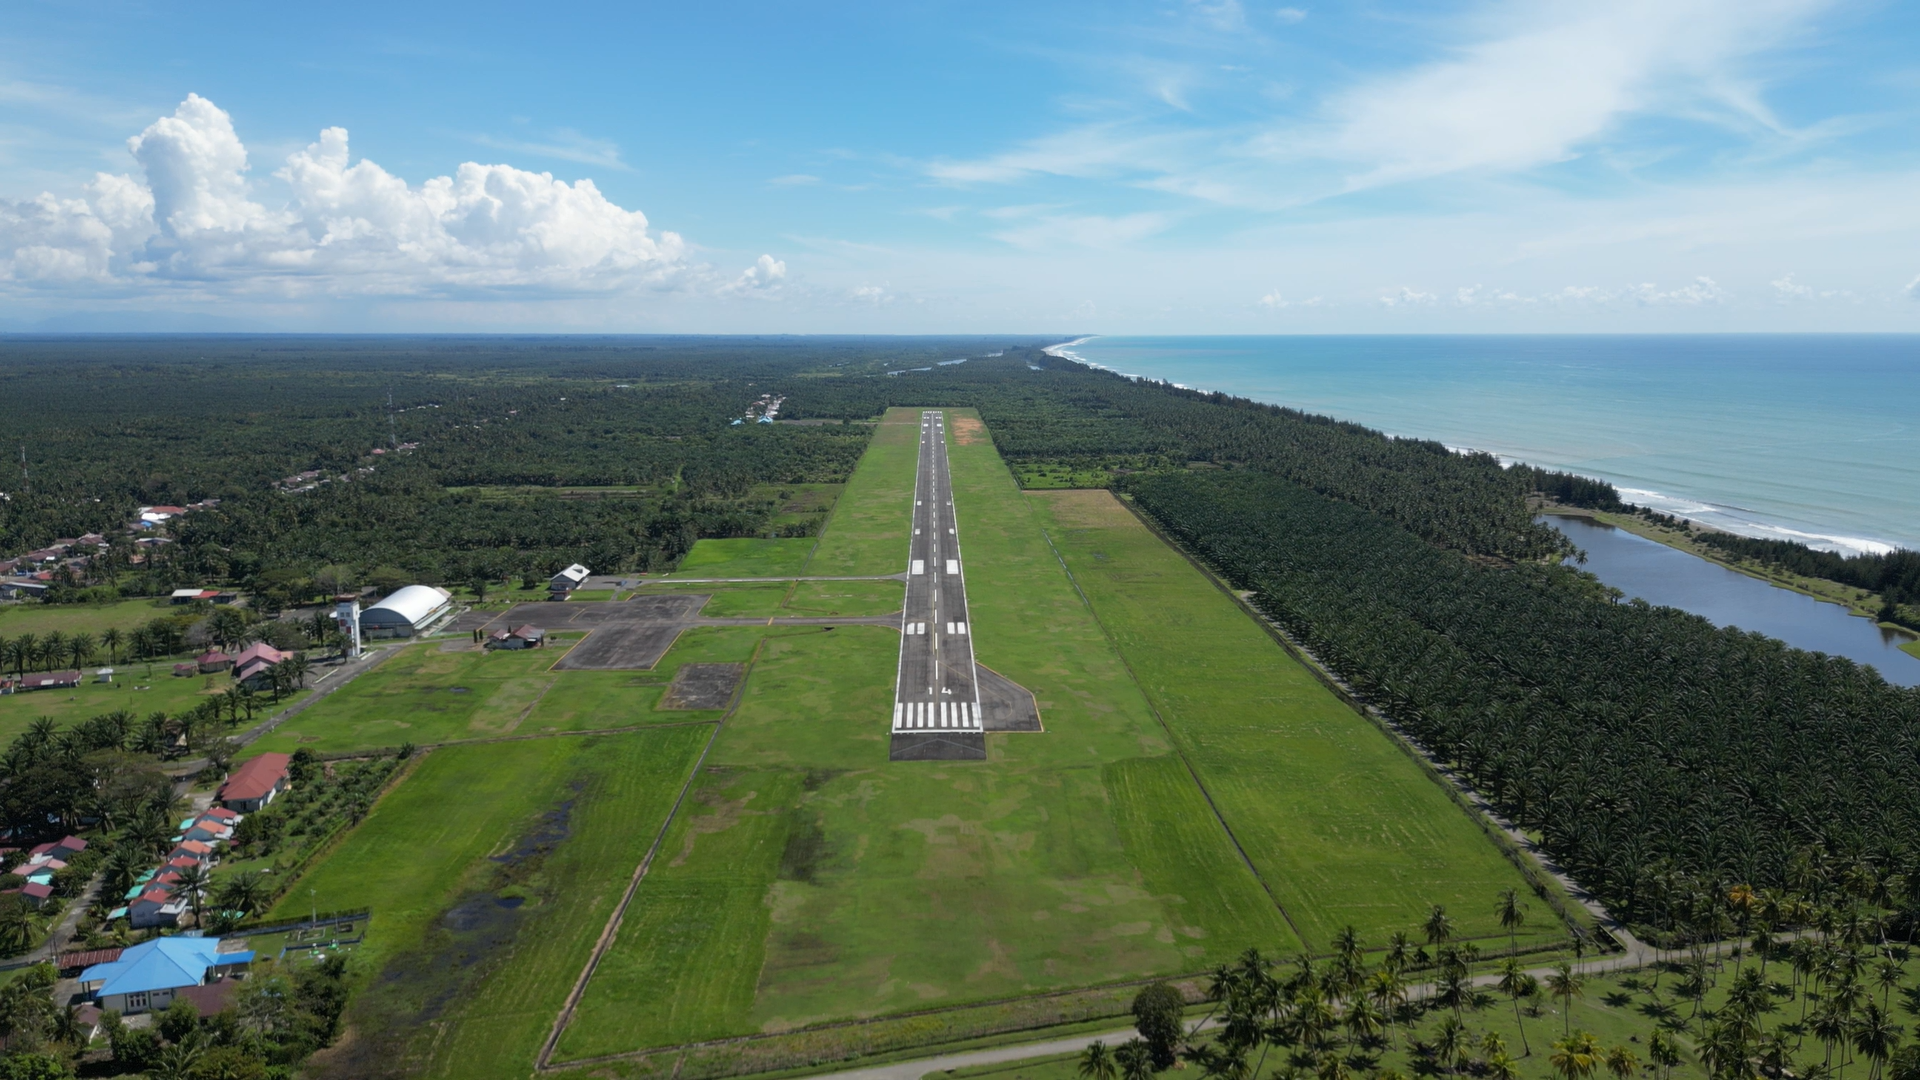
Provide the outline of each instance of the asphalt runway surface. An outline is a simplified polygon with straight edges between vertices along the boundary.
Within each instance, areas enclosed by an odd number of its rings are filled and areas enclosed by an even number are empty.
[[[952,498],[944,412],[928,409],[922,413],[905,602],[901,618],[902,638],[891,730],[893,760],[985,758],[984,729],[969,627],[962,556]]]

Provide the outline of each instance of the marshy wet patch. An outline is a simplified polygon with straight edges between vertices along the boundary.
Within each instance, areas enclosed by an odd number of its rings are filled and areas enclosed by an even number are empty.
[[[584,780],[575,780],[566,799],[535,817],[504,849],[490,855],[469,872],[473,887],[447,906],[430,925],[419,948],[393,957],[384,965],[356,1012],[355,1035],[321,1065],[319,1076],[381,1078],[414,1075],[422,1067],[440,1028],[451,1020],[449,1014],[488,977],[503,970],[522,936],[533,931],[547,904],[546,860],[573,835],[573,813],[587,786]]]

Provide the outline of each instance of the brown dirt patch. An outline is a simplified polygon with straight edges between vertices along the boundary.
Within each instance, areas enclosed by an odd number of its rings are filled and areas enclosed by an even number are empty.
[[[963,446],[986,442],[987,438],[985,426],[980,420],[970,417],[956,416],[951,419],[952,432],[955,441]]]
[[[1102,489],[1076,489],[1072,490],[1040,491],[1029,492],[1028,497],[1046,502],[1051,508],[1057,521],[1066,528],[1108,528],[1141,527],[1136,517],[1109,491]]]

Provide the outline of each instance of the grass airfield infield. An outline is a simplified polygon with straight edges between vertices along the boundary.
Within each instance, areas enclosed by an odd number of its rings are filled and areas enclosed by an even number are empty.
[[[417,647],[418,667],[348,687],[289,723],[284,746],[368,747],[447,736],[343,843],[292,890],[284,904],[377,909],[360,964],[367,978],[336,1068],[367,1068],[371,1046],[409,1075],[526,1076],[644,852],[659,847],[557,1041],[548,1070],[568,1075],[709,1077],[776,1070],[1123,1013],[1137,981],[1198,973],[1255,945],[1271,955],[1325,949],[1348,923],[1373,947],[1445,903],[1464,937],[1496,938],[1495,895],[1527,882],[1412,759],[1312,678],[1227,597],[1105,491],[1022,492],[972,414],[949,409],[952,476],[977,660],[1035,693],[1045,731],[988,735],[986,762],[888,762],[889,723],[899,634],[875,625],[709,627],[683,635],[655,673],[546,672],[547,663]],[[870,615],[897,611],[900,581],[808,581],[898,574],[907,544],[919,409],[887,415],[816,542],[732,543],[697,549],[697,576],[778,579],[697,587],[715,594],[704,614]],[[744,662],[746,683],[728,713],[659,710],[666,669],[691,660]],[[431,681],[475,687],[484,664],[503,682],[549,680],[541,698],[518,711],[483,700],[428,717],[422,671],[454,663]],[[1535,900],[1523,946],[1560,941],[1552,913]],[[668,580],[641,592],[696,588]],[[548,703],[579,699],[563,718]]]

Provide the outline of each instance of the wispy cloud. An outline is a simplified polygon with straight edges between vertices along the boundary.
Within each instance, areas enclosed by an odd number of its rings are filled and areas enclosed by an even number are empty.
[[[820,183],[820,177],[808,174],[794,173],[770,178],[766,183],[776,186],[808,186]]]
[[[562,128],[543,139],[522,139],[501,137],[483,133],[468,136],[469,141],[482,146],[515,153],[533,155],[614,169],[618,171],[632,171],[632,167],[621,160],[620,149],[615,141],[587,136],[571,129]]]
[[[1568,159],[1633,114],[1689,114],[1784,131],[1741,66],[1752,54],[1783,42],[1826,3],[1822,0],[1621,0],[1607,5],[1500,5],[1485,20],[1507,28],[1461,45],[1452,57],[1357,85],[1335,96],[1327,106],[1332,129],[1322,138],[1284,130],[1271,136],[1270,149],[1283,158],[1303,151],[1361,167],[1348,181],[1355,188],[1471,170],[1518,171]]]

